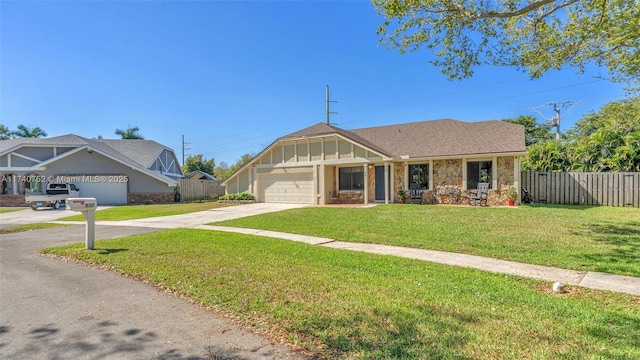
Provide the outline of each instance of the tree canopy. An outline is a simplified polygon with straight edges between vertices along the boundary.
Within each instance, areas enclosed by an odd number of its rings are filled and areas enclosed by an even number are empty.
[[[12,135],[16,137],[27,138],[34,138],[45,137],[48,135],[45,131],[38,127],[36,127],[32,129],[30,127],[23,125],[18,125],[16,130],[12,132]]]
[[[527,71],[531,77],[536,78],[551,69],[561,69],[568,65],[576,67],[579,71],[591,64],[606,67],[611,75],[611,80],[636,84],[640,78],[640,5],[632,0],[513,0],[483,1],[479,0],[372,0],[377,12],[386,19],[377,32],[382,36],[381,41],[403,53],[424,48],[434,52],[437,58],[431,62],[452,79],[460,79],[472,76],[474,67],[482,64],[513,66]]]
[[[553,126],[545,124],[538,124],[535,117],[531,116],[520,116],[514,119],[504,119],[504,121],[525,126],[525,142],[527,147],[534,144],[543,141],[555,139],[555,135],[551,132]]]
[[[185,162],[182,167],[183,172],[185,175],[195,171],[199,170],[208,174],[214,175],[215,162],[213,158],[208,160],[204,159],[203,154],[197,154],[199,155],[190,156],[186,158]]]
[[[3,140],[10,139],[12,135],[12,133],[9,128],[4,125],[0,124],[0,140]]]
[[[595,172],[627,172],[640,171],[640,102],[637,98],[609,103],[604,106],[597,112],[591,112],[582,117],[567,133],[566,139],[560,141],[552,140],[538,142],[528,147],[528,154],[523,163],[523,169],[535,171],[572,171]]]
[[[140,128],[136,126],[134,127],[130,127],[126,130],[116,129],[115,134],[121,136],[122,139],[144,139],[144,137],[140,134],[139,133]]]

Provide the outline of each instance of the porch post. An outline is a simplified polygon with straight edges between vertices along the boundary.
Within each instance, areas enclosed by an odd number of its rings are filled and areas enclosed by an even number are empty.
[[[389,162],[384,162],[384,182],[385,200],[385,204],[389,204]]]
[[[462,188],[460,188],[464,191],[468,190],[467,189],[467,158],[463,158],[462,161]]]
[[[435,190],[433,186],[433,172],[434,174],[433,167],[433,159],[429,160],[429,183],[428,185],[430,190],[434,191],[434,196],[435,194]],[[463,177],[463,183],[465,182],[464,178],[464,174]]]
[[[407,161],[403,165],[404,170],[403,179],[404,179],[403,184],[404,190],[408,190],[409,188],[409,177],[408,170],[409,166]]]
[[[521,202],[520,178],[521,175],[520,172],[519,156],[514,156],[514,187],[518,195],[517,199],[518,203]]]
[[[498,189],[497,169],[498,165],[497,157],[494,156],[492,159],[492,189],[496,190],[500,190],[502,189]]]
[[[393,203],[395,202],[394,197],[394,193],[393,189],[395,189],[395,173],[397,164],[395,163],[391,163],[389,169],[390,175],[391,173],[390,180],[390,186],[389,186],[392,191],[389,194],[389,200],[392,204]]]
[[[368,203],[368,165],[366,162],[364,165],[363,163],[364,173],[364,205],[367,205]]]
[[[14,172],[12,179],[12,191],[13,195],[18,195],[19,193],[17,178],[17,177]]]

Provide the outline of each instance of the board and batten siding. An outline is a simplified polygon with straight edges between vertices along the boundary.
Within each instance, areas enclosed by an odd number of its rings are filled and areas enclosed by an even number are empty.
[[[640,172],[600,173],[568,172],[523,172],[521,177],[522,185],[533,197],[534,202],[557,204],[575,204],[590,205],[640,207]]]

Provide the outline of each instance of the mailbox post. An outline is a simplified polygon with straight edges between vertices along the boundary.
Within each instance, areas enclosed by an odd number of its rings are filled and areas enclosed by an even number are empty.
[[[95,213],[97,206],[97,202],[95,198],[67,198],[65,201],[65,208],[68,210],[81,212],[85,218],[86,221],[85,238],[86,249],[94,250],[95,232]]]

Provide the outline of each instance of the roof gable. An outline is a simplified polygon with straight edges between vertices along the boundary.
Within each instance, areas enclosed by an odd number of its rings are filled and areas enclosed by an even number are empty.
[[[0,154],[5,154],[26,146],[41,146],[81,148],[90,148],[101,153],[110,158],[168,183],[173,183],[173,179],[148,168],[163,150],[170,149],[152,140],[89,139],[73,134],[47,138],[17,138],[0,141]],[[53,161],[60,157],[54,157],[42,163],[43,164]],[[59,155],[63,157],[70,155],[73,151]]]

